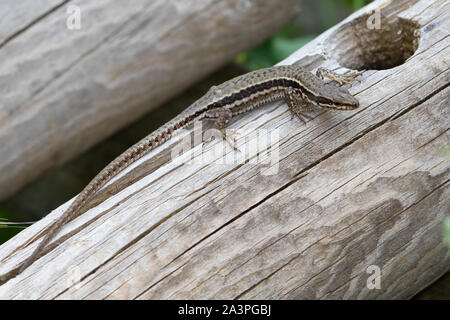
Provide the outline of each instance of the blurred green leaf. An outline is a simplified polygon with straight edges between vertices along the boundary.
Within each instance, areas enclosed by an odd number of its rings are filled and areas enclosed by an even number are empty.
[[[11,238],[16,234],[22,230],[23,230],[23,227],[4,225],[0,224],[0,244],[4,243],[5,242]],[[8,222],[13,220],[12,215],[7,212],[7,211],[0,207],[0,222]]]
[[[295,21],[286,26],[275,35],[274,37],[288,38],[292,38],[298,36],[301,32],[301,26]]]
[[[450,146],[444,146],[439,148],[439,153],[442,155],[446,156],[450,156]]]
[[[282,60],[312,40],[315,36],[303,36],[305,37],[292,38],[292,39],[280,37],[274,37],[271,42],[271,47],[272,55],[276,61],[274,64]]]
[[[352,0],[352,10],[354,11],[358,10],[366,5],[372,1],[362,0]]]
[[[444,241],[448,248],[450,249],[450,217],[446,217],[444,220],[443,226],[444,232],[443,230],[444,236]]]
[[[239,54],[236,58],[236,62],[243,65],[252,70],[270,67],[284,59],[297,50],[316,37],[318,35],[304,35],[302,31],[304,28],[298,20],[288,25],[270,39],[260,45],[245,53]],[[338,11],[342,11],[343,8],[350,12],[361,8],[372,1],[370,0],[323,0],[314,3],[321,9],[316,14],[316,19],[323,30],[327,29],[339,22]]]
[[[237,56],[235,62],[246,65],[249,69],[254,70],[272,66],[288,56],[313,39],[315,36],[308,36],[293,38],[289,38],[281,36],[276,36],[258,46],[246,53],[242,53]],[[290,32],[287,32],[288,35]]]
[[[249,69],[254,70],[264,68],[273,65],[273,59],[271,54],[270,41],[267,41],[262,44],[256,47],[247,53],[239,56],[243,64],[247,66]]]

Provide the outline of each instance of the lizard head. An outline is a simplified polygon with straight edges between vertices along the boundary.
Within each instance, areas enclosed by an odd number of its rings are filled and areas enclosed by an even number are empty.
[[[351,110],[355,109],[359,107],[359,102],[346,88],[337,86],[332,84],[325,84],[322,88],[318,98],[316,100],[319,106],[326,108],[342,110]]]

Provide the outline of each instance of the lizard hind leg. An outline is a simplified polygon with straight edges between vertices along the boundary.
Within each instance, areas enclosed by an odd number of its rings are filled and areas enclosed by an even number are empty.
[[[291,88],[287,88],[285,91],[285,100],[290,110],[291,114],[291,120],[296,116],[298,118],[304,123],[307,124],[305,119],[312,120],[312,117],[305,113],[313,109],[305,101],[302,97],[300,93]]]
[[[235,151],[239,151],[233,141],[230,141],[226,134],[224,129],[231,119],[233,115],[230,109],[222,108],[216,108],[205,112],[204,119],[213,121],[213,127],[221,132],[222,136],[225,140]],[[210,140],[215,136],[211,134],[206,141]]]

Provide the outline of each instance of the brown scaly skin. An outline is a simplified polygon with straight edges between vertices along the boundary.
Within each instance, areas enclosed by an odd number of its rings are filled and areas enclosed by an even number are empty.
[[[213,87],[202,97],[175,118],[128,149],[102,170],[82,191],[75,199],[70,206],[53,225],[49,227],[43,239],[30,256],[14,269],[0,276],[0,285],[19,274],[43,255],[44,249],[65,224],[81,214],[80,210],[87,201],[103,186],[121,171],[150,151],[170,139],[175,131],[190,126],[196,121],[205,120],[213,120],[216,128],[223,129],[233,116],[247,112],[263,104],[277,100],[285,100],[292,113],[303,121],[306,116],[303,111],[310,106],[314,106],[339,110],[349,110],[356,109],[359,105],[358,100],[349,93],[347,89],[323,82],[324,76],[340,83],[349,83],[356,79],[357,73],[347,76],[341,76],[320,68],[316,76],[297,65],[279,66],[253,71],[225,82],[219,86]]]

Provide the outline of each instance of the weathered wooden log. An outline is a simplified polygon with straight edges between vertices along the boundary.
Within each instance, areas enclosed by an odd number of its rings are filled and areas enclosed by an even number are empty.
[[[380,10],[380,29],[371,29],[384,0],[374,2],[323,34],[282,63],[291,63],[302,58],[308,67],[322,66],[344,71],[340,66],[369,70],[349,89],[362,103],[358,110],[346,112],[317,110],[307,125],[292,119],[286,106],[269,105],[244,115],[229,125],[240,152],[219,141],[197,144],[181,155],[178,151],[191,137],[192,130],[181,133],[134,164],[99,192],[82,215],[64,227],[44,256],[18,276],[0,287],[0,298],[53,299],[77,298],[86,299],[230,298],[249,299],[409,298],[450,269],[450,253],[442,241],[442,221],[450,209],[449,185],[450,167],[448,145],[450,74],[448,67],[450,18],[447,1],[396,1]],[[67,203],[0,247],[0,274],[8,271],[30,254],[39,241],[39,235],[68,207]],[[213,153],[219,145],[225,146],[226,154]],[[255,133],[264,138],[255,143]]]
[[[161,106],[150,112],[81,155],[61,166],[49,171],[5,201],[0,202],[0,207],[7,212],[13,212],[24,216],[24,218],[17,217],[15,221],[25,221],[33,217],[38,220],[46,215],[51,211],[70,199],[82,190],[98,172],[102,170],[108,163],[118,156],[132,145],[163,125],[179,114],[188,106],[200,97],[213,86],[219,84],[248,71],[243,65],[232,63],[219,69],[195,84]],[[2,243],[6,240],[0,241]]]
[[[44,171],[68,160],[170,98],[230,60],[238,53],[256,44],[272,34],[293,17],[297,11],[297,0],[272,1],[242,0],[218,1],[187,1],[145,0],[129,2],[102,0],[93,2],[86,0],[72,2],[57,0],[27,4],[17,1],[5,0],[0,7],[1,24],[0,39],[0,199],[5,199]]]

